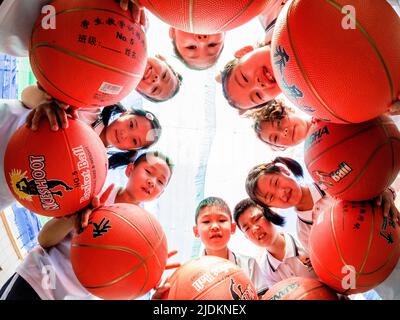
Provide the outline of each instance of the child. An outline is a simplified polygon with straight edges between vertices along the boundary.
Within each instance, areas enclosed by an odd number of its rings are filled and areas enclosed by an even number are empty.
[[[297,145],[305,140],[309,133],[313,120],[298,109],[297,108],[293,109],[285,105],[282,101],[276,100],[272,100],[270,103],[263,107],[255,110],[247,116],[254,119],[254,123],[253,127],[258,138],[270,146],[275,150],[283,150],[287,147]]]
[[[81,285],[74,274],[70,260],[70,243],[72,239],[74,227],[86,228],[92,208],[96,208],[102,204],[125,203],[139,204],[146,201],[152,201],[161,195],[165,189],[170,179],[173,166],[169,158],[158,152],[150,152],[140,156],[134,163],[127,166],[126,171],[129,180],[125,188],[113,188],[112,184],[102,195],[100,199],[95,196],[91,207],[85,208],[82,212],[65,218],[53,219],[46,223],[40,232],[38,237],[39,245],[31,251],[18,268],[16,272],[7,282],[0,291],[0,299],[11,300],[32,300],[95,299],[95,297],[88,293]],[[47,283],[52,279],[53,283]]]
[[[248,110],[265,106],[272,100],[282,92],[275,80],[271,62],[271,46],[263,44],[256,48],[249,46],[244,47],[235,53],[235,58],[226,64],[223,71],[216,78],[217,81],[222,83],[223,93],[229,104],[243,113]]]
[[[271,207],[284,209],[294,207],[298,217],[297,228],[299,239],[308,252],[308,240],[310,231],[313,223],[321,212],[333,201],[333,198],[320,189],[317,184],[301,185],[293,178],[298,178],[303,177],[303,170],[300,164],[293,159],[281,157],[277,157],[274,161],[254,167],[249,173],[246,182],[246,190],[250,198],[255,202],[262,207],[267,208]],[[383,206],[383,216],[388,216],[391,210],[396,220],[400,215],[394,203],[394,191],[390,189],[386,189],[380,196],[376,198],[376,203]],[[283,225],[284,221],[283,217],[268,208],[265,213],[268,219],[277,225]]]
[[[196,34],[190,33],[170,27],[169,32],[175,54],[181,62],[185,64],[189,69],[200,70],[208,69],[216,63],[224,47],[225,34],[224,32],[213,34]]]
[[[235,253],[228,248],[228,243],[231,236],[236,231],[236,225],[232,220],[231,212],[225,201],[217,197],[208,197],[200,202],[196,210],[195,217],[195,225],[193,228],[194,235],[201,240],[205,247],[203,255],[208,255],[217,256],[229,260],[244,270],[254,285],[259,296],[261,296],[268,288],[260,269],[255,259],[241,254]],[[158,299],[169,289],[170,285],[166,283],[159,288],[152,299]]]
[[[165,58],[159,54],[154,57],[148,57],[147,64],[142,79],[136,88],[137,92],[150,101],[155,102],[162,102],[170,99],[176,95],[180,88],[182,80],[182,76],[178,73],[167,63]]]
[[[276,100],[271,100],[266,106],[247,113],[246,116],[253,119],[254,123],[253,127],[258,138],[270,146],[274,150],[284,150],[288,147],[294,146],[299,144],[306,140],[312,128],[312,124],[320,120],[308,116],[299,109],[286,106],[282,101]],[[393,116],[399,113],[400,102],[398,101],[389,108],[387,115]],[[396,123],[396,116],[392,118]]]
[[[278,232],[273,222],[268,218],[272,215],[266,213],[270,209],[258,206],[255,202],[250,199],[244,199],[235,206],[234,213],[234,219],[239,228],[245,235],[245,237],[258,246],[266,249],[261,260],[260,265],[269,287],[273,286],[276,283],[287,278],[295,276],[309,278],[317,278],[311,265],[308,255],[302,246],[295,240],[293,236],[285,232]]]
[[[250,171],[246,181],[246,189],[251,199],[265,210],[264,213],[270,221],[275,221],[275,224],[282,225],[285,219],[268,207],[285,208],[294,207],[298,217],[297,224],[297,231],[299,239],[306,250],[309,251],[309,237],[312,226],[321,212],[331,204],[333,203],[334,199],[324,192],[314,183],[307,185],[299,185],[291,176],[299,177],[303,177],[303,171],[299,163],[294,160],[289,158],[277,157],[273,162],[255,167]],[[396,194],[392,188],[388,188],[379,196],[375,198],[376,204],[382,206],[383,216],[388,217],[390,212],[396,221],[400,224],[400,212],[396,207],[394,202]],[[400,277],[400,265],[398,265],[387,280],[374,289],[385,299],[400,298],[399,284],[392,281]]]

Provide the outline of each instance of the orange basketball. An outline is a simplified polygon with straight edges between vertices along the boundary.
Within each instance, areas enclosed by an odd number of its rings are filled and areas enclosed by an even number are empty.
[[[258,300],[257,293],[251,281],[244,271],[233,263],[225,259],[213,256],[202,256],[191,260],[179,267],[171,276],[168,281],[171,285],[168,295],[165,299],[174,300]]]
[[[75,234],[71,246],[71,260],[74,272],[81,283],[89,292],[103,299],[134,299],[145,294],[158,284],[166,265],[167,259],[167,240],[161,225],[154,216],[138,206],[124,203],[119,203],[108,206],[104,206],[93,212],[90,218],[88,227],[80,234]]]
[[[400,226],[391,219],[383,218],[381,207],[377,207],[373,202],[351,202],[341,201],[333,204],[321,213],[311,231],[309,242],[310,246],[310,259],[316,273],[323,282],[338,292],[348,294],[368,291],[378,285],[388,277],[396,265],[400,255]]]
[[[140,0],[139,2],[155,15],[169,25],[176,28],[190,33],[213,34],[229,30],[240,26],[257,16],[263,9],[269,0],[237,0],[233,1],[219,0],[208,1],[206,0],[170,0],[166,1],[150,0]]]
[[[134,23],[130,12],[121,10],[118,1],[78,0],[55,0],[50,4],[56,8],[54,12],[50,11],[43,14],[38,18],[33,28],[30,46],[30,61],[32,69],[39,82],[50,95],[73,106],[79,107],[102,106],[117,103],[130,93],[137,85],[141,79],[146,65],[147,58],[145,34],[139,25]]]
[[[281,281],[272,286],[264,295],[261,300],[338,300],[338,295],[328,287],[316,279],[296,277],[292,277]]]
[[[356,123],[368,120],[384,113],[400,93],[400,18],[387,1],[344,0],[326,1],[290,0],[284,7],[276,23],[272,42],[273,68],[276,80],[285,95],[296,105],[304,111],[315,117],[337,123]]]
[[[322,122],[317,122],[312,128],[305,144],[305,164],[314,181],[318,183],[322,189],[334,197],[345,200],[355,201],[368,200],[378,195],[388,187],[395,179],[400,169],[400,132],[390,117],[382,116],[366,122],[346,125]]]
[[[8,143],[4,159],[4,173],[9,188],[17,201],[33,212],[46,216],[59,217],[75,213],[90,204],[93,197],[101,191],[107,175],[108,161],[105,148],[99,137],[89,126],[78,120],[69,119],[69,128],[56,131],[51,130],[48,121],[43,121],[37,131],[33,131],[22,125],[14,134]]]

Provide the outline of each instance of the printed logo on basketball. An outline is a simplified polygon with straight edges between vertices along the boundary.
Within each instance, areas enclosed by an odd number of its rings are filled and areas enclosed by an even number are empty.
[[[230,278],[230,292],[233,299],[234,300],[255,300],[255,294],[249,284],[246,284],[246,288],[242,289],[242,284],[236,284],[236,283],[233,278]]]
[[[295,85],[289,85],[284,77],[283,71],[290,59],[290,58],[286,51],[284,47],[280,46],[277,46],[274,53],[273,57],[275,58],[274,64],[278,66],[282,79],[282,89],[288,97],[298,98],[302,98],[303,96],[303,92]]]
[[[288,284],[285,288],[281,290],[276,293],[271,297],[270,296],[269,300],[281,300],[282,298],[283,297],[293,291],[297,288],[300,287],[299,283],[295,282],[295,283]]]
[[[311,134],[307,139],[305,143],[305,149],[307,149],[322,141],[324,135],[328,135],[330,134],[327,126],[323,126],[325,127],[319,129]]]
[[[39,196],[40,202],[43,209],[47,211],[56,210],[60,209],[55,196],[63,197],[63,192],[74,190],[64,182],[60,180],[47,180],[45,168],[46,164],[44,155],[36,156],[31,155],[29,158],[30,175],[33,179],[29,179],[27,172],[28,171],[22,172],[22,170],[14,169],[9,173],[10,177],[10,181],[14,192],[21,200],[33,201],[32,196]],[[61,191],[58,187],[60,186],[63,187]]]
[[[386,240],[388,244],[393,244],[394,242],[394,240],[392,230],[393,232],[396,228],[396,225],[393,219],[393,214],[391,213],[389,218],[387,217],[383,217],[383,220],[380,232],[379,234]]]
[[[81,144],[80,146],[73,148],[72,149],[73,154],[78,160],[77,164],[78,170],[82,178],[83,183],[79,186],[83,191],[83,195],[80,199],[80,203],[82,203],[90,199],[90,198],[92,191],[92,180],[87,153],[87,148],[84,148]]]
[[[318,184],[321,188],[321,189],[325,190],[334,186],[335,183],[337,183],[347,176],[352,170],[352,169],[347,163],[343,162],[341,164],[340,162],[338,169],[328,173],[316,170],[311,173],[316,177],[317,181],[318,179]]]
[[[211,269],[209,272],[203,273],[200,277],[193,281],[192,286],[197,290],[195,291],[200,292],[203,290],[207,283],[212,283],[218,277],[220,277],[224,275],[222,274],[227,274],[229,271],[234,269],[232,266],[224,264],[224,265],[217,266]]]

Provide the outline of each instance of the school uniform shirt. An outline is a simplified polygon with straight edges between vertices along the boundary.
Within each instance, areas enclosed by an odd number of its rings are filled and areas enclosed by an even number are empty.
[[[52,0],[4,0],[0,7],[0,52],[1,52],[15,56],[24,57],[28,56],[28,47],[33,26],[37,18],[40,14],[43,6],[50,3]]]
[[[309,253],[309,238],[312,226],[318,215],[322,213],[329,205],[333,203],[333,198],[327,194],[322,190],[315,183],[311,183],[313,184],[308,185],[311,195],[314,204],[313,209],[304,211],[294,210],[297,214],[297,235],[300,242],[304,249]]]
[[[244,255],[237,253],[235,253],[228,249],[228,260],[232,262],[239,267],[245,272],[252,282],[256,290],[258,295],[262,295],[264,293],[269,289],[268,284],[255,258]],[[206,255],[205,249],[202,255]]]
[[[301,277],[318,279],[313,269],[308,255],[300,243],[295,240],[293,236],[285,232],[282,232],[285,238],[286,245],[285,248],[285,255],[282,261],[279,260],[274,257],[266,250],[264,252],[260,262],[260,266],[269,288],[279,281],[292,277]]]
[[[24,124],[26,118],[30,111],[31,110],[27,108],[18,100],[5,99],[0,99],[0,211],[4,209],[13,203],[15,199],[12,194],[8,187],[6,182],[6,178],[4,172],[4,157],[7,145],[12,136],[19,127]]]
[[[101,300],[90,293],[82,286],[74,273],[70,259],[71,242],[73,237],[73,230],[60,242],[56,245],[46,249],[39,246],[34,247],[17,268],[16,272],[35,290],[39,297],[43,300]],[[110,204],[114,203],[119,189],[114,187],[106,204]]]

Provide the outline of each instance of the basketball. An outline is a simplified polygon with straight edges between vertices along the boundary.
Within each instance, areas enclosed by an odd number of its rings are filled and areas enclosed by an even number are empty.
[[[171,276],[168,281],[171,286],[167,297],[163,298],[170,300],[258,300],[257,293],[251,281],[244,271],[233,263],[225,259],[213,256],[204,256],[190,260],[177,269]]]
[[[32,69],[38,81],[47,92],[55,98],[76,107],[96,107],[115,104],[120,101],[136,88],[141,79],[145,69],[147,58],[145,35],[140,25],[134,23],[130,11],[121,10],[117,1],[80,0],[55,0],[51,4],[55,9],[39,16],[32,31],[29,54]]]
[[[400,132],[389,116],[381,116],[372,120],[363,123],[343,125],[319,121],[314,124],[305,143],[305,164],[312,178],[319,186],[333,197],[344,200],[357,201],[368,200],[382,193],[395,180],[400,168]]]
[[[229,30],[240,26],[252,19],[262,12],[266,4],[267,0],[237,0],[233,1],[219,0],[208,1],[204,0],[195,1],[183,0],[155,1],[156,0],[140,0],[140,3],[144,6],[156,16],[172,27],[191,33],[202,34],[213,34]]]
[[[338,296],[328,287],[316,279],[296,277],[291,277],[293,278],[288,278],[279,282],[274,285],[266,292],[262,298],[262,300],[338,300]]]
[[[74,235],[71,246],[71,260],[74,272],[82,285],[92,294],[103,299],[134,299],[145,294],[158,284],[166,265],[167,259],[167,240],[161,225],[154,216],[138,206],[125,203],[119,203],[108,206],[104,206],[93,212],[90,218],[88,227],[82,232]]]
[[[105,148],[101,140],[91,127],[78,120],[69,119],[69,128],[51,131],[48,121],[43,121],[36,132],[24,126],[20,127],[11,138],[7,146],[4,159],[4,173],[9,188],[15,199],[25,207],[33,212],[46,216],[59,217],[75,213],[90,204],[93,197],[100,192],[105,182],[108,168],[108,161]]]
[[[297,106],[312,116],[327,121],[338,123],[357,123],[369,120],[385,113],[392,102],[396,101],[400,90],[400,18],[387,1],[343,0],[329,1],[290,0],[283,8],[276,23],[272,41],[273,69],[276,80],[283,93]]]
[[[400,226],[391,219],[384,218],[381,209],[372,202],[352,202],[340,201],[333,204],[321,213],[311,231],[309,242],[310,246],[310,259],[316,273],[321,280],[330,287],[340,293],[348,294],[364,292],[374,288],[386,279],[395,267],[400,255]]]

